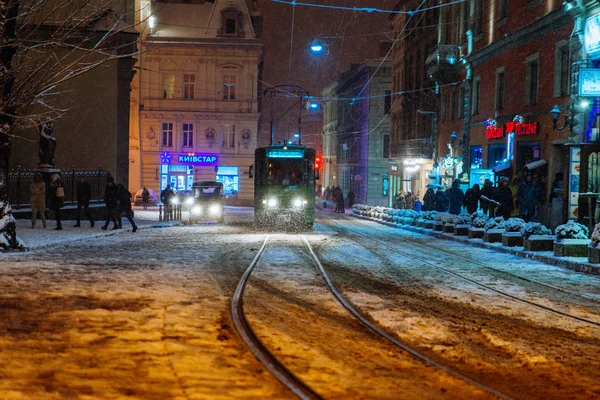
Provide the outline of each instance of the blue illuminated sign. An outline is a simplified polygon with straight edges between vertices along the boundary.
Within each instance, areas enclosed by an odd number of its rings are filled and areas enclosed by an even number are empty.
[[[177,154],[173,155],[167,152],[165,152],[160,155],[161,163],[166,164],[170,163],[173,156],[178,163],[187,164],[212,165],[217,163],[217,156],[213,155],[206,155],[191,153],[181,154]]]
[[[267,151],[267,157],[272,158],[303,158],[304,156],[304,151],[302,150],[271,150]]]
[[[592,55],[596,53],[600,52],[600,14],[596,14],[586,20],[584,30],[584,37],[585,49],[588,55]]]

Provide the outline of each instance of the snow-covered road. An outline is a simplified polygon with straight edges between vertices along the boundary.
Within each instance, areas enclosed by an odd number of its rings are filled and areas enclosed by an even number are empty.
[[[134,234],[120,234],[27,253],[1,255],[0,275],[0,398],[48,399],[71,398],[107,399],[286,398],[293,396],[256,361],[230,326],[229,300],[241,275],[264,240],[265,234],[243,225],[206,225],[143,230]],[[437,239],[331,213],[321,213],[313,234],[307,235],[336,284],[360,311],[408,344],[445,365],[515,398],[600,398],[600,327],[510,299],[435,268],[436,264],[511,294],[583,319],[600,322],[600,279],[504,254]],[[319,393],[328,398],[463,398],[481,394],[466,385],[442,378],[432,367],[424,368],[405,354],[367,333],[332,300],[305,254],[298,250],[298,237],[282,234],[255,270],[246,297],[249,320],[267,346],[301,376],[313,382]]]

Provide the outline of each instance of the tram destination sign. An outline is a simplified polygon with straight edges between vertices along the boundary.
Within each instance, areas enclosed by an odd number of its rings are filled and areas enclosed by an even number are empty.
[[[217,163],[218,157],[214,155],[206,154],[187,153],[181,154],[172,154],[168,152],[164,152],[160,154],[161,164],[168,164],[172,161],[182,164],[207,165],[214,165]]]
[[[268,150],[267,153],[267,157],[270,158],[303,158],[304,156],[304,151],[302,150],[288,150],[285,149],[281,150]]]

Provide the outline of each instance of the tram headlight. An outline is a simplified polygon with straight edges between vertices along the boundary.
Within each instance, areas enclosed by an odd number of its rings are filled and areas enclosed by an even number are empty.
[[[303,199],[301,198],[295,198],[292,203],[295,208],[299,208],[303,206]]]
[[[273,197],[267,200],[267,204],[270,208],[274,208],[277,207],[278,203],[278,202],[277,198]]]
[[[202,207],[198,205],[192,207],[191,211],[193,215],[201,215],[202,213]]]
[[[213,204],[211,205],[210,205],[208,210],[209,214],[213,216],[217,216],[220,215],[221,211],[221,209],[219,205],[217,204]]]
[[[188,205],[192,205],[194,202],[194,198],[190,197],[186,199],[185,202]]]

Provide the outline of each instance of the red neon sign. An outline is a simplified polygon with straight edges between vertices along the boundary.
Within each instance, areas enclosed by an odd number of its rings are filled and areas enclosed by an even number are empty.
[[[486,129],[486,139],[495,139],[502,138],[504,135],[504,130],[503,126],[498,128],[490,128]]]

